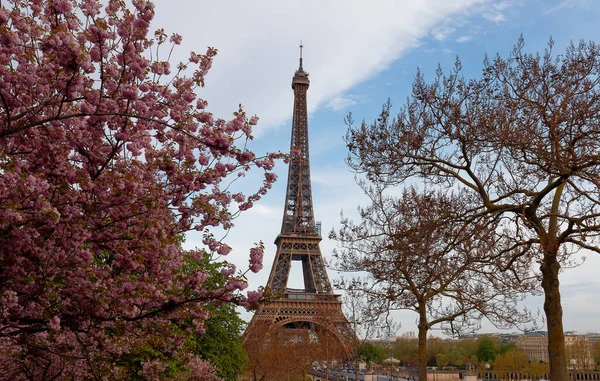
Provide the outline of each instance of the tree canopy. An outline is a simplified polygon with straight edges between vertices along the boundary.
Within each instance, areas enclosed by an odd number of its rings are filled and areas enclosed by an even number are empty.
[[[497,378],[504,379],[517,378],[525,372],[529,366],[529,362],[525,353],[519,350],[514,350],[502,355],[497,355],[493,368]],[[540,378],[546,374],[541,374]]]
[[[465,77],[459,59],[453,69],[446,73],[440,68],[432,81],[428,83],[420,72],[416,75],[411,95],[396,117],[391,116],[391,104],[387,102],[376,121],[350,127],[346,139],[350,152],[348,160],[352,168],[371,178],[395,184],[419,179],[432,186],[464,193],[469,201],[463,218],[494,218],[501,226],[496,230],[497,264],[505,272],[511,272],[515,265],[530,262],[544,292],[544,306],[549,342],[551,379],[563,380],[568,379],[558,273],[580,248],[599,252],[600,210],[600,47],[593,42],[571,44],[564,54],[554,54],[552,40],[544,54],[531,54],[524,51],[524,40],[520,39],[508,57],[485,58],[481,77],[470,79]]]
[[[477,356],[478,360],[484,362],[489,362],[494,360],[496,356],[495,343],[490,337],[484,337],[478,340]]]
[[[477,329],[484,316],[497,325],[505,327],[530,321],[528,311],[518,311],[517,304],[531,285],[527,268],[514,268],[519,277],[500,274],[495,265],[494,232],[497,226],[492,220],[463,221],[465,200],[458,195],[433,191],[420,191],[415,188],[406,189],[397,197],[387,194],[387,184],[372,177],[370,183],[364,182],[360,184],[372,203],[359,209],[360,220],[356,222],[343,217],[341,230],[330,235],[337,239],[340,247],[334,254],[338,268],[348,271],[367,273],[363,278],[355,278],[345,283],[348,288],[364,292],[368,297],[374,316],[385,315],[391,309],[407,309],[418,314],[418,328],[419,378],[426,378],[428,358],[427,351],[427,336],[430,329],[437,326],[454,335],[466,331]]]
[[[248,286],[241,271],[225,261],[219,269],[224,278],[220,287],[206,287],[207,269],[186,270],[186,257],[196,262],[207,256],[225,256],[232,248],[212,235],[213,228],[231,229],[235,216],[251,207],[272,185],[275,154],[259,157],[245,147],[257,118],[248,118],[241,108],[235,111],[231,120],[216,118],[206,110],[207,102],[197,96],[217,50],[210,48],[203,54],[191,52],[188,61],[174,65],[168,61],[168,50],[182,42],[179,35],[168,36],[163,30],[149,32],[155,6],[148,0],[134,0],[129,7],[121,0],[18,0],[0,3],[0,360],[4,365],[0,371],[0,378],[17,379],[90,378],[127,378],[127,356],[145,351],[158,352],[188,363],[193,374],[207,369],[207,363],[180,352],[189,332],[202,332],[211,306],[226,302],[248,305],[258,300],[261,291],[240,292]],[[247,194],[232,191],[230,182],[245,175],[252,167],[263,168],[265,176],[263,185]],[[141,373],[147,378],[159,377],[170,369],[159,355],[156,360],[143,362]],[[181,245],[181,235],[192,230],[203,232],[203,248],[186,252]],[[250,252],[249,269],[257,272],[262,266],[262,243]]]

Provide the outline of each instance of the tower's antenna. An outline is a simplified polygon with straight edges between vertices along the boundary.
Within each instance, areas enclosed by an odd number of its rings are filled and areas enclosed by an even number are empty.
[[[303,61],[302,56],[302,50],[303,48],[302,39],[299,46],[300,50],[300,54],[299,65],[299,70],[302,71],[303,69],[302,65]]]

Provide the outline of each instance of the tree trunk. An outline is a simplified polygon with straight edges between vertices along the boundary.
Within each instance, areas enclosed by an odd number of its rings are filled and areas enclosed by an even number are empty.
[[[548,347],[550,367],[550,379],[553,381],[568,381],[567,363],[563,329],[561,299],[559,287],[559,273],[560,265],[557,259],[558,249],[558,244],[554,248],[544,250],[544,259],[540,268],[542,273],[542,287],[544,291],[544,309],[547,321],[548,341]]]
[[[427,381],[427,364],[428,360],[427,351],[427,338],[428,326],[426,314],[426,307],[423,303],[423,305],[419,305],[419,313],[418,336],[418,381]]]

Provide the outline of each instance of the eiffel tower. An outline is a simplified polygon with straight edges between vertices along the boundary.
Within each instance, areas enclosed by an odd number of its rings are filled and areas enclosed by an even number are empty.
[[[348,355],[347,343],[355,337],[342,310],[341,295],[334,294],[328,277],[319,245],[322,238],[316,226],[314,217],[310,173],[307,107],[307,92],[309,85],[308,73],[303,70],[302,61],[302,45],[300,45],[299,67],[292,78],[292,88],[294,92],[294,104],[287,189],[281,232],[275,240],[277,249],[266,288],[278,296],[274,301],[260,306],[254,315],[245,333],[245,341],[250,337],[266,337],[266,333],[280,328],[291,329],[315,329],[324,331],[336,338]],[[293,289],[287,287],[292,261],[301,261],[304,281],[304,289]]]

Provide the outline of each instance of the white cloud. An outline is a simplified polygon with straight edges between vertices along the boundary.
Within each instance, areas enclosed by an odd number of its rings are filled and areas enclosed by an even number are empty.
[[[498,24],[507,20],[504,12],[514,5],[515,0],[506,0],[498,3],[494,4],[490,7],[487,7],[487,10],[483,12],[483,17],[487,20]]]
[[[486,0],[420,1],[380,0],[376,2],[340,0],[323,1],[282,2],[277,0],[202,2],[187,0],[178,1],[176,6],[169,0],[156,0],[156,15],[153,28],[163,27],[168,32],[177,32],[184,37],[183,44],[174,51],[175,59],[186,59],[190,50],[202,52],[209,46],[215,46],[219,52],[200,95],[209,101],[209,109],[222,117],[230,115],[241,102],[248,113],[260,115],[259,129],[282,125],[291,115],[293,97],[289,88],[294,71],[298,65],[298,45],[301,39],[304,43],[304,69],[310,72],[311,83],[309,110],[325,104],[351,87],[385,69],[395,60],[413,48],[437,26],[441,25],[453,15],[459,14]]]
[[[561,10],[566,9],[572,8],[587,3],[587,1],[585,0],[566,0],[562,1],[557,5],[548,9],[543,13],[546,15],[550,14],[555,13]]]
[[[349,107],[356,104],[356,103],[357,102],[350,98],[341,96],[340,96],[333,98],[328,102],[327,107],[331,108],[334,110],[339,111]]]
[[[487,20],[498,24],[506,20],[504,14],[501,12],[488,12],[490,13],[486,13],[483,15],[486,20],[487,18]]]
[[[511,6],[511,2],[505,0],[493,5],[493,6],[497,11],[501,11],[507,9]]]
[[[462,35],[464,36],[460,36],[456,41],[460,43],[468,42],[468,41],[472,40],[473,36],[467,35]]]
[[[448,38],[452,33],[456,31],[456,29],[455,28],[448,25],[443,25],[441,26],[433,29],[432,32],[433,37],[437,40],[442,41]]]

